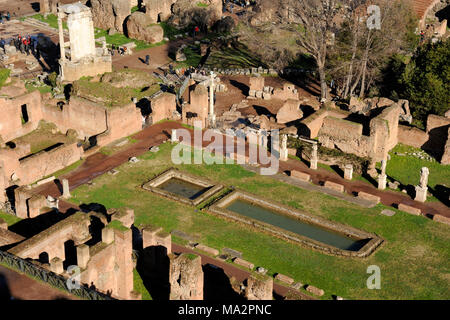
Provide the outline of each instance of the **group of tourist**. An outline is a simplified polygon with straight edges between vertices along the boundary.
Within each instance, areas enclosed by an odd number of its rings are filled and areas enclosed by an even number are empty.
[[[29,35],[23,37],[19,34],[16,38],[11,39],[9,44],[15,46],[16,50],[20,50],[21,53],[24,54],[30,55],[30,53],[35,56],[38,60],[40,57],[40,52],[38,46],[38,39]]]
[[[7,12],[5,15],[4,12],[0,12],[0,24],[3,24],[4,22],[4,20],[9,21],[10,21],[11,16],[10,13],[11,12]]]
[[[120,47],[122,46],[117,46],[113,44],[112,45],[110,51],[110,52],[113,57],[116,51],[118,53],[116,54],[125,55],[127,52],[127,48],[126,46]]]

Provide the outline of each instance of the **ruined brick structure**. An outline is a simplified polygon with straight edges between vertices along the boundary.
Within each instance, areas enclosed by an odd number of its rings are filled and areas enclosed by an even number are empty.
[[[169,282],[170,284],[170,300],[203,300],[203,286],[204,278],[201,261],[201,257],[193,254],[186,254],[182,254],[177,256],[173,254],[169,254],[170,264]]]
[[[133,220],[134,216],[133,210],[127,209],[122,211],[114,211],[111,217],[112,222],[108,224],[104,218],[100,238],[93,233],[92,222],[99,214],[93,213],[89,214],[77,212],[47,229],[11,248],[9,252],[24,259],[38,260],[41,265],[57,273],[68,276],[67,269],[70,265],[77,265],[80,269],[80,280],[82,284],[95,287],[99,291],[109,294],[113,297],[121,299],[133,299],[139,297],[133,291],[132,230],[124,225],[119,221],[125,220],[129,222]],[[115,218],[116,213],[120,216]]]
[[[92,17],[91,9],[80,3],[65,5],[58,7],[58,20],[60,51],[61,58],[59,62],[61,79],[67,81],[74,81],[79,79],[84,76],[92,76],[112,71],[112,62],[111,55],[100,48],[95,47],[94,29]],[[65,48],[67,45],[64,40],[62,20],[67,16],[69,33],[70,59],[66,59],[66,52]]]

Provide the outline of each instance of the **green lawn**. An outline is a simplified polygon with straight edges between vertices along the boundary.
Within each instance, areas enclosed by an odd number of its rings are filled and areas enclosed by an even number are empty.
[[[421,152],[421,149],[411,147],[405,145],[399,144],[389,153],[391,158],[387,163],[386,170],[387,175],[405,185],[418,185],[420,180],[420,171],[422,167],[427,167],[430,173],[429,176],[428,186],[434,188],[438,185],[442,185],[450,188],[450,165],[442,165],[435,160],[431,162],[426,160],[420,159],[405,153]],[[404,156],[394,154],[394,152],[405,154]]]
[[[189,173],[242,189],[255,194],[323,217],[377,234],[387,241],[370,257],[364,259],[348,258],[329,256],[216,217],[196,208],[163,198],[138,187],[172,165],[170,157],[171,144],[161,145],[158,153],[149,152],[139,157],[141,161],[135,164],[125,163],[117,168],[120,172],[114,176],[106,174],[94,179],[95,185],[84,185],[72,191],[72,201],[77,204],[94,202],[104,204],[107,208],[132,207],[135,211],[135,225],[147,223],[163,227],[166,232],[177,229],[199,237],[200,242],[218,249],[229,247],[243,252],[243,258],[269,270],[269,274],[283,273],[305,284],[311,284],[325,290],[324,299],[330,299],[332,294],[351,299],[448,299],[450,295],[450,270],[448,262],[450,258],[450,227],[419,216],[415,216],[393,209],[397,214],[389,218],[379,213],[385,206],[379,205],[370,209],[363,208],[318,192],[311,192],[279,182],[269,177],[256,175],[237,165],[183,165],[175,166]],[[381,270],[381,290],[367,290],[366,282],[369,275],[366,271],[369,265],[378,265]],[[174,242],[183,242],[174,237]]]
[[[263,66],[261,67],[266,67],[264,63],[263,63],[252,53],[251,53],[244,45],[240,44],[236,47],[224,47],[219,50],[212,51],[204,65],[210,68],[218,67],[216,68],[226,68],[230,69],[237,68],[249,68]]]

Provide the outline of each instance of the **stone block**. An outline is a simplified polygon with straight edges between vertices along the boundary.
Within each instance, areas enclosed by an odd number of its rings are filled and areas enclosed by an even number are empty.
[[[326,188],[340,192],[344,192],[345,190],[343,185],[333,182],[329,181],[325,181],[324,187],[326,187]]]
[[[219,251],[217,249],[213,248],[207,246],[202,244],[198,244],[195,248],[202,251],[214,256],[215,256],[219,255]]]
[[[306,288],[307,291],[315,295],[319,296],[323,296],[324,294],[324,290],[318,288],[310,285],[309,284]]]
[[[106,227],[102,229],[102,242],[108,244],[112,243],[114,240],[114,232],[112,228],[110,228]]]
[[[294,283],[294,279],[291,278],[285,275],[278,273],[275,277],[275,279],[288,284],[290,285]]]
[[[55,273],[58,274],[64,273],[63,272],[64,270],[63,265],[63,261],[59,258],[58,257],[54,257],[50,262],[50,270]]]
[[[449,225],[450,225],[450,218],[448,217],[443,216],[439,214],[435,214],[433,217],[433,220],[439,222]]]
[[[309,174],[302,172],[294,170],[292,170],[291,173],[291,177],[304,181],[308,181],[307,182],[311,181],[311,176]]]
[[[398,209],[405,212],[415,215],[421,215],[421,210],[417,208],[401,203],[398,205]]]
[[[236,258],[232,261],[236,264],[242,266],[251,270],[254,268],[254,264],[245,260],[244,260],[240,258]]]
[[[367,200],[372,201],[378,204],[380,201],[380,197],[378,196],[373,195],[368,193],[362,192],[358,192],[358,198],[364,199]]]

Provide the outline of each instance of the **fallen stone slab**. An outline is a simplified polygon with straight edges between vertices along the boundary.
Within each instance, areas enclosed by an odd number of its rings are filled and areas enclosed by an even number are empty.
[[[268,270],[262,267],[257,267],[256,269],[256,273],[257,272],[264,275],[266,274]]]
[[[229,248],[223,248],[222,251],[226,254],[227,254],[232,257],[234,258],[238,257],[236,258],[242,258],[242,252],[240,252],[236,250]]]
[[[212,255],[215,256],[219,255],[219,251],[218,250],[207,246],[202,244],[198,244],[194,247],[197,249]]]
[[[329,181],[325,181],[324,186],[326,188],[340,192],[344,192],[344,190],[345,190],[343,185],[333,182]]]
[[[358,196],[359,198],[367,200],[372,201],[378,204],[380,201],[380,197],[364,192],[360,191],[362,192],[358,192]]]
[[[382,215],[391,216],[395,215],[396,213],[395,211],[387,209],[383,209],[381,212]]]
[[[292,170],[290,174],[293,178],[308,182],[311,181],[311,178],[310,174],[309,174],[295,170]]]
[[[278,273],[275,277],[275,279],[288,284],[290,285],[294,283],[294,279],[291,278],[285,275]]]
[[[315,295],[319,296],[323,296],[324,294],[324,290],[318,288],[311,285],[308,285],[306,288],[307,291]]]
[[[421,210],[417,208],[401,203],[398,205],[398,209],[405,212],[415,215],[421,215]]]
[[[139,162],[139,159],[135,158],[137,157],[132,157],[129,159],[129,163],[135,163]]]
[[[439,222],[449,225],[450,225],[450,218],[448,217],[443,216],[439,214],[435,214],[433,217],[433,220]]]
[[[178,230],[172,230],[171,233],[174,236],[176,236],[180,238],[191,242],[195,242],[197,239],[197,238],[182,231]]]
[[[232,261],[236,264],[242,266],[251,270],[254,268],[254,264],[245,260],[244,260],[240,258],[236,258]]]

